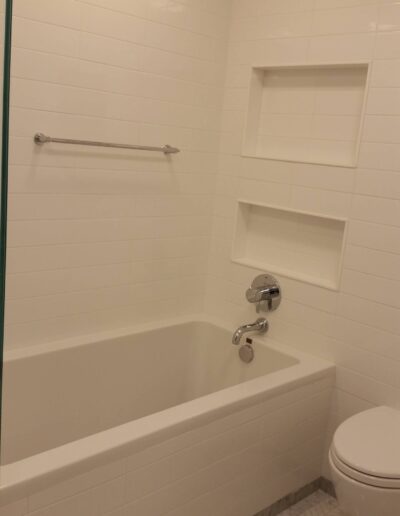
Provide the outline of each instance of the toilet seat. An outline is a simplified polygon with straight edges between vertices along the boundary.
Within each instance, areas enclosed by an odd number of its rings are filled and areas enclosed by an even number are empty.
[[[400,412],[388,407],[378,407],[358,414],[345,421],[337,430],[334,436],[330,452],[330,457],[333,464],[340,472],[354,480],[370,486],[396,490],[400,490]]]
[[[330,451],[330,456],[331,462],[340,472],[351,479],[366,485],[373,487],[377,487],[385,489],[398,490],[400,491],[400,478],[398,479],[378,477],[366,474],[351,467],[341,461],[337,457],[332,447]]]

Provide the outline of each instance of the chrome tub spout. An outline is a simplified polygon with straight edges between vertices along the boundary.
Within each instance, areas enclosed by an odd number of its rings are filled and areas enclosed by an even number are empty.
[[[268,322],[265,318],[259,318],[253,323],[244,325],[239,327],[234,333],[232,339],[232,343],[235,345],[239,345],[240,342],[243,335],[250,332],[256,332],[260,334],[263,334],[267,332],[269,327]]]

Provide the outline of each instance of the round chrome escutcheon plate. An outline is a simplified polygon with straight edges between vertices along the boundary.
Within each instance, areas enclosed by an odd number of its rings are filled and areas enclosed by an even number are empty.
[[[253,361],[254,357],[254,350],[252,346],[248,344],[244,344],[246,345],[241,346],[239,350],[239,356],[242,361],[246,363],[249,363]]]

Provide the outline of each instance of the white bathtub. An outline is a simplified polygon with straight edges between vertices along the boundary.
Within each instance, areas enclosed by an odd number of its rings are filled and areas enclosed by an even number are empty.
[[[240,361],[237,348],[231,344],[231,331],[216,325],[211,320],[191,321],[182,319],[162,326],[47,345],[32,352],[22,350],[5,355],[3,402],[2,465],[0,469],[0,516],[34,514],[38,516],[178,516],[182,515],[251,516],[286,494],[319,477],[324,434],[335,367],[328,363],[267,340],[267,344],[255,340],[255,360],[249,365]]]

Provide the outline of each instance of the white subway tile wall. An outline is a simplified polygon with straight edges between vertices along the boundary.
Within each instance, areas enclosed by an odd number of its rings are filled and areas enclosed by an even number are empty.
[[[195,312],[203,311],[219,135],[222,89],[225,70],[230,1],[181,1],[177,2],[105,0],[40,0],[34,4],[29,0],[15,0],[13,33],[9,221],[6,335],[6,349],[36,345],[41,342]],[[53,136],[159,146],[167,143],[181,148],[182,152],[169,158],[161,154],[51,145],[38,148],[31,139],[38,130]]]
[[[330,431],[344,418],[378,403],[400,408],[400,314],[399,310],[400,218],[400,3],[390,0],[234,0],[232,14],[229,0],[182,0],[177,2],[109,0],[15,0],[11,128],[10,203],[6,324],[6,345],[8,349],[205,309],[235,326],[255,318],[254,307],[247,305],[243,293],[259,270],[230,262],[236,198],[350,219],[341,286],[337,292],[279,276],[285,298],[278,312],[270,315],[270,335],[277,340],[332,360],[338,365],[337,386],[332,409]],[[240,157],[251,65],[278,63],[348,62],[372,60],[371,79],[357,169],[262,160]],[[169,159],[159,155],[66,148],[55,145],[37,149],[31,137],[38,130],[57,136],[111,140],[156,145],[167,143],[181,147],[184,152]],[[72,514],[97,516],[90,490],[55,505],[51,510],[22,501],[2,510],[8,516],[37,511],[37,516]],[[108,484],[112,497],[100,505],[115,516],[134,514],[134,510],[115,508],[121,502],[119,481]],[[131,500],[137,515],[153,514],[154,510]],[[210,495],[201,506],[204,514],[214,499]],[[170,515],[202,513],[174,509]],[[249,478],[245,475],[232,481],[232,486]]]
[[[340,288],[338,293],[278,276],[283,288],[283,303],[278,311],[270,315],[270,333],[275,339],[337,362],[337,383],[327,444],[338,423],[352,414],[377,404],[388,404],[400,409],[400,314],[399,310],[400,278],[400,204],[399,200],[400,168],[399,132],[400,126],[400,3],[388,0],[314,0],[305,1],[234,0],[228,56],[227,78],[223,106],[220,156],[206,302],[207,311],[229,320],[233,327],[255,318],[254,308],[246,303],[244,293],[254,276],[261,271],[231,263],[231,244],[237,198],[350,219]],[[344,63],[358,60],[371,61],[371,78],[358,165],[356,169],[241,158],[241,144],[248,97],[251,66],[305,63]],[[322,473],[330,475],[326,463]]]

